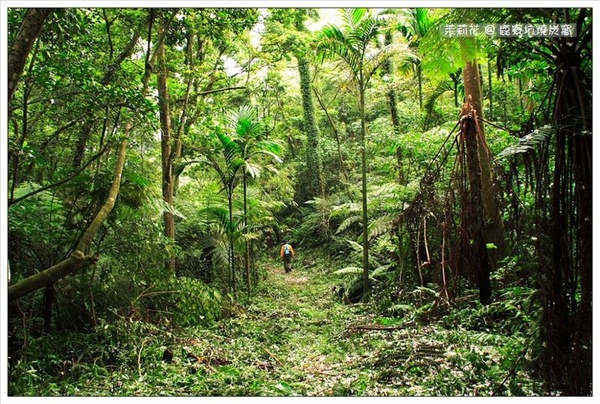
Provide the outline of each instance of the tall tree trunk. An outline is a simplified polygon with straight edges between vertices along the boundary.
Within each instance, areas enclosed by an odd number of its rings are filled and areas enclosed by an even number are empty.
[[[194,54],[193,50],[194,42],[194,36],[191,32],[187,34],[186,51],[186,65],[188,70],[188,74],[186,87],[186,91],[183,103],[181,114],[178,120],[176,133],[174,141],[175,143],[172,152],[172,163],[174,163],[181,157],[183,145],[182,138],[183,135],[188,133],[194,117],[189,118],[190,112],[190,103],[194,102],[190,100],[192,89],[195,84],[194,76],[192,73],[194,66]],[[179,181],[180,173],[172,168],[173,172],[173,187],[174,197],[176,196],[179,186]]]
[[[303,109],[304,127],[307,136],[306,163],[305,177],[301,182],[306,183],[303,187],[303,199],[306,200],[312,199],[317,196],[323,197],[325,193],[322,175],[322,166],[319,149],[319,132],[315,120],[315,115],[312,97],[310,78],[309,63],[305,57],[297,56],[298,65]]]
[[[491,58],[488,58],[487,64],[488,82],[488,88],[489,110],[489,121],[493,121],[493,96],[492,75],[492,69]]]
[[[500,259],[505,256],[506,250],[505,232],[493,179],[493,174],[489,149],[486,142],[483,126],[482,124],[478,124],[479,129],[477,138],[479,158],[481,170],[482,195],[486,226],[485,231],[486,238],[488,243],[492,243],[497,247],[493,250],[489,252],[492,259],[492,267]],[[465,92],[465,98],[469,100],[478,117],[482,118],[482,100],[479,70],[477,64],[474,60],[466,61],[463,77]]]
[[[359,89],[359,99],[361,126],[361,144],[360,148],[361,158],[362,209],[362,226],[363,248],[363,285],[366,297],[370,294],[369,271],[369,248],[368,225],[368,209],[367,186],[367,176],[366,141],[366,131],[365,104],[365,89],[363,73],[362,69],[360,70]]]
[[[462,68],[458,68],[455,72],[449,74],[450,77],[453,83],[454,103],[455,107],[459,107],[458,92],[458,86],[460,82],[462,72]]]
[[[7,65],[8,71],[8,96],[7,101],[10,103],[14,95],[18,83],[22,74],[28,56],[34,43],[38,36],[48,16],[54,12],[55,8],[32,8],[27,10],[25,16],[15,39],[8,51]],[[9,120],[10,118],[10,107],[9,109]]]
[[[248,235],[249,232],[248,228],[247,211],[247,176],[245,171],[243,174],[243,191],[244,223],[244,229],[245,235],[244,239],[245,243],[245,260],[244,260],[246,283],[247,288],[248,296],[250,296],[251,290],[250,262],[250,249]]]
[[[236,283],[235,262],[234,234],[233,213],[233,182],[228,187],[228,205],[229,219],[227,232],[229,241],[229,278],[234,296],[236,295],[237,289]]]
[[[172,153],[172,145],[171,126],[170,111],[165,50],[164,43],[161,43],[158,50],[159,54],[158,60],[159,68],[157,75],[161,131],[162,181],[162,193],[163,199],[168,206],[172,209],[174,202],[174,183]],[[173,242],[175,238],[175,230],[174,215],[171,211],[167,210],[163,213],[164,225],[164,235]],[[166,264],[167,270],[174,273],[176,268],[175,256],[172,254]],[[161,27],[161,30],[165,29]]]
[[[472,240],[471,247],[472,253],[469,255],[474,258],[471,262],[477,275],[481,304],[488,304],[492,293],[490,278],[490,265],[484,228],[485,219],[484,215],[482,197],[483,192],[482,185],[482,173],[480,161],[480,154],[478,151],[478,128],[476,112],[468,100],[463,107],[460,120],[461,124],[461,135],[464,136],[464,143],[466,147],[467,163],[467,167],[469,182],[469,200],[468,202],[470,210],[469,221],[469,240]],[[463,210],[467,207],[463,205]]]

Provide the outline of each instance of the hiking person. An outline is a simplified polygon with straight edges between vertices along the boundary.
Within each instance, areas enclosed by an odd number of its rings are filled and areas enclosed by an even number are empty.
[[[296,255],[292,247],[287,240],[284,240],[282,247],[281,245],[280,253],[280,257],[282,258],[284,265],[284,271],[287,273],[291,271],[291,262],[292,258]]]

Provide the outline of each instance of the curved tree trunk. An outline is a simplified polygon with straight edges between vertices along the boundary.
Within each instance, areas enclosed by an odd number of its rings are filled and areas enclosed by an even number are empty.
[[[67,259],[45,270],[20,281],[8,288],[8,296],[10,302],[42,287],[51,285],[58,280],[81,269],[96,263],[99,257],[87,255],[93,239],[104,222],[112,210],[119,192],[122,173],[125,161],[127,145],[127,139],[132,125],[130,121],[125,128],[125,140],[121,141],[117,157],[117,161],[115,166],[113,180],[108,196],[104,204],[80,240],[76,248]]]
[[[93,239],[113,209],[120,190],[121,177],[125,163],[129,136],[134,121],[130,118],[125,125],[123,139],[119,145],[112,183],[104,203],[68,258],[49,268],[9,286],[8,291],[8,300],[13,301],[42,287],[51,285],[57,281],[84,268],[94,264],[98,261],[98,257],[89,255],[89,251]],[[143,88],[141,96],[146,96],[151,69],[147,69],[143,78]],[[149,25],[151,31],[151,19]]]
[[[344,187],[349,201],[353,202],[353,196],[349,189],[349,185],[350,181],[343,155],[341,147],[341,141],[338,129],[331,115],[328,111],[326,106],[322,99],[317,90],[313,88],[313,93],[314,93],[319,104],[329,121],[332,129],[336,144],[339,166],[339,170],[342,174],[344,181],[342,181]]]

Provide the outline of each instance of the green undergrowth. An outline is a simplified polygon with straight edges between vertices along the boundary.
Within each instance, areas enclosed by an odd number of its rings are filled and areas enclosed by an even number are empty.
[[[28,355],[10,369],[9,394],[44,396],[64,395],[75,396],[443,396],[538,395],[541,387],[527,369],[530,320],[525,310],[501,300],[485,308],[469,300],[447,311],[436,319],[426,318],[414,302],[406,302],[394,311],[382,311],[375,301],[365,304],[345,305],[331,288],[341,280],[332,270],[316,263],[309,268],[298,265],[292,273],[285,274],[277,261],[265,263],[266,280],[249,301],[230,308],[230,315],[209,325],[161,326],[145,322],[124,320],[99,325],[93,333],[56,335],[29,340]]]

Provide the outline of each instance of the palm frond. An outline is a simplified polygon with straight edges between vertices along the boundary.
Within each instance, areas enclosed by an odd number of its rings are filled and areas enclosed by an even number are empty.
[[[242,129],[250,127],[255,123],[256,117],[256,113],[255,109],[249,106],[245,105],[237,109],[229,111],[226,116],[226,121],[229,127],[234,130],[234,132],[238,134],[243,135],[244,132],[240,133]]]
[[[360,22],[364,17],[367,12],[366,8],[343,8],[340,12],[342,19],[347,27],[354,31],[360,23]]]
[[[432,24],[429,18],[429,10],[424,8],[416,8],[415,13],[416,27],[418,28],[417,35],[420,36],[424,36],[429,30]]]
[[[218,224],[221,228],[226,229],[229,220],[227,207],[221,206],[212,206],[201,209],[198,213],[199,217],[204,219],[206,224]]]
[[[337,26],[328,23],[318,34],[317,37],[317,44],[316,49],[318,57],[321,62],[338,57],[344,61],[349,66],[353,73],[357,72],[358,63],[360,56],[349,40]]]
[[[366,55],[364,64],[367,75],[367,79],[370,79],[386,60],[392,58],[411,61],[416,65],[420,61],[418,56],[411,52],[407,44],[395,42],[394,43],[378,48],[376,52],[372,52]]]
[[[441,81],[427,98],[424,104],[424,108],[428,113],[432,113],[437,99],[447,92],[453,91],[451,84],[447,81]]]
[[[226,162],[231,162],[232,163],[240,156],[241,152],[241,148],[239,144],[231,137],[225,134],[219,132],[217,135],[219,142],[220,140],[222,153],[225,158]]]
[[[183,213],[174,207],[169,205],[162,197],[148,197],[147,200],[153,214],[157,215],[161,215],[166,212],[170,213],[177,217],[181,218],[185,220],[186,218]]]
[[[261,167],[257,165],[250,162],[246,161],[244,165],[245,169],[245,173],[249,175],[253,178],[257,178],[260,176],[261,168]]]
[[[226,267],[228,264],[228,256],[229,252],[226,235],[221,228],[208,227],[205,232],[200,235],[198,242],[198,248],[200,249],[210,256],[213,263],[216,267]]]
[[[279,163],[283,162],[283,161],[280,156],[275,153],[274,151],[266,149],[260,149],[251,153],[247,156],[247,160],[248,159],[257,155],[266,155],[271,157],[275,162]],[[282,149],[272,148],[277,151]],[[270,147],[269,145],[265,145],[265,147]],[[259,147],[264,145],[261,144]]]

